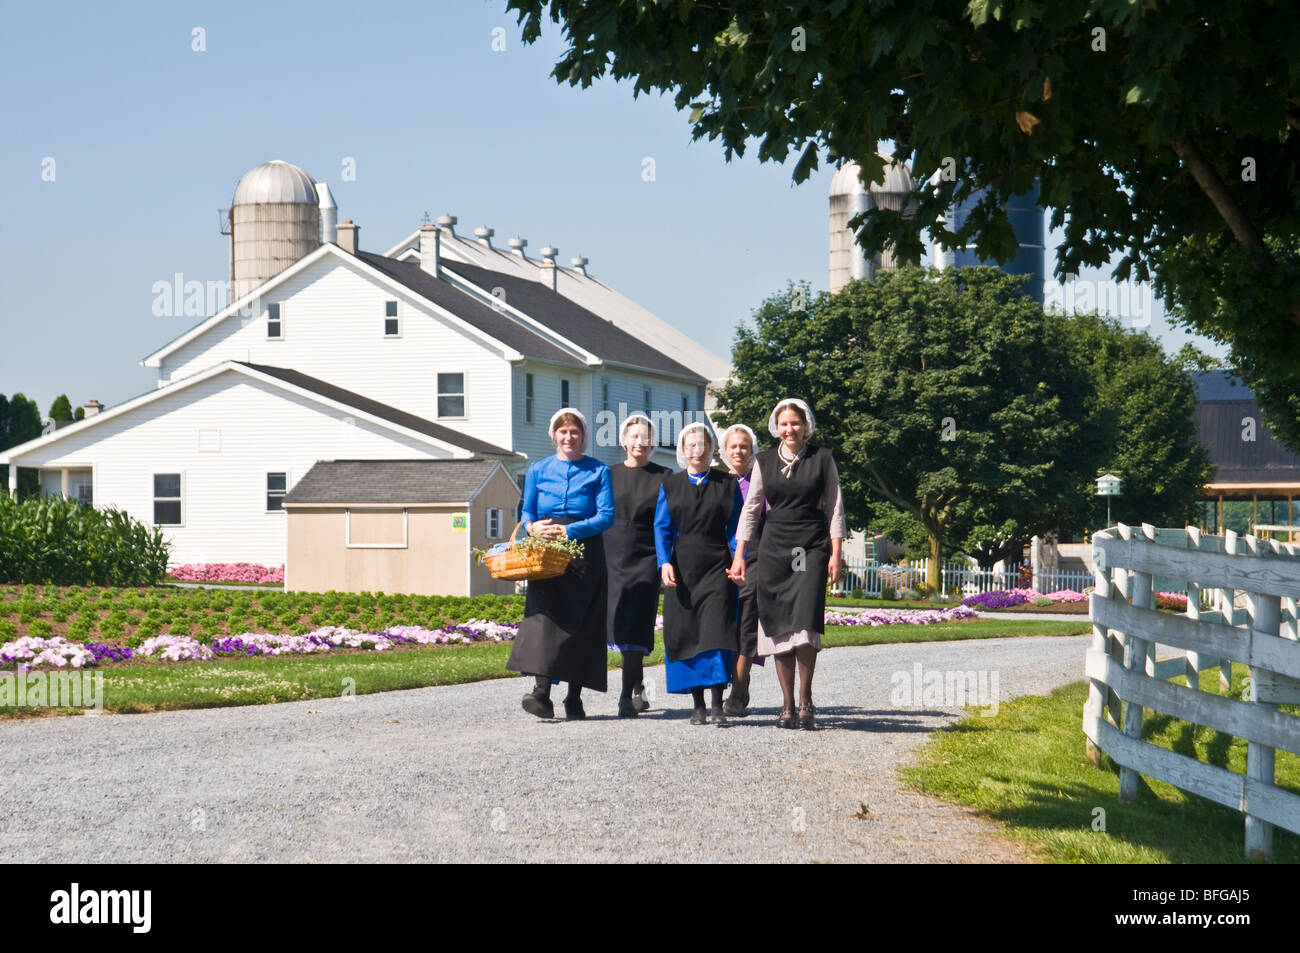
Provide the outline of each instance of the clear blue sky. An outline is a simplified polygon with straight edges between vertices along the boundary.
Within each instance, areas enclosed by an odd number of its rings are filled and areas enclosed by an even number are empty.
[[[565,264],[575,253],[590,257],[590,272],[726,357],[737,325],[769,294],[795,279],[825,289],[828,279],[827,189],[834,169],[824,168],[797,188],[785,168],[748,158],[726,164],[718,144],[690,141],[689,125],[666,96],[632,98],[630,85],[605,82],[584,91],[559,85],[547,75],[563,49],[558,29],[526,48],[503,0],[372,4],[326,1],[307,4],[214,3],[16,4],[6,9],[0,44],[0,116],[5,117],[0,169],[5,201],[0,220],[0,279],[7,299],[0,320],[0,393],[25,392],[45,413],[55,396],[66,392],[75,407],[95,397],[109,406],[154,387],[156,375],[137,361],[197,322],[196,318],[152,316],[153,284],[179,273],[204,282],[228,277],[228,240],[218,233],[218,216],[244,172],[274,157],[290,161],[331,186],[343,217],[358,221],[363,249],[382,252],[418,226],[424,212],[455,214],[463,231],[490,224],[499,242],[519,233],[533,250],[553,243]],[[1172,350],[1185,339],[1157,314],[1150,327]],[[347,157],[355,159],[355,182],[340,178]],[[641,177],[645,157],[655,160],[655,181]],[[493,50],[495,29],[503,30],[505,51]],[[205,51],[195,51],[194,28],[202,28]],[[54,181],[42,179],[52,157]]]

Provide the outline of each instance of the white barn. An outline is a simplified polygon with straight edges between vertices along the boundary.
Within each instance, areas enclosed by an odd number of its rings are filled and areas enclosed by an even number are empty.
[[[285,561],[286,531],[279,500],[317,460],[499,458],[519,482],[528,462],[554,452],[546,433],[550,415],[565,404],[581,408],[594,427],[588,452],[612,464],[623,456],[615,441],[618,419],[642,410],[661,420],[659,461],[672,465],[676,429],[704,414],[707,384],[730,373],[725,362],[588,275],[584,259],[567,269],[555,264],[555,249],[543,249],[543,260],[526,257],[521,239],[509,253],[492,247],[489,228],[474,242],[455,235],[455,220],[446,215],[381,256],[360,250],[356,225],[333,225],[333,199],[301,170],[278,160],[247,173],[236,190],[232,232],[232,288],[245,292],[141,361],[158,372],[157,389],[0,454],[16,491],[18,467],[38,468],[44,490],[121,508],[134,517],[164,527],[174,563],[244,561],[275,565]]]

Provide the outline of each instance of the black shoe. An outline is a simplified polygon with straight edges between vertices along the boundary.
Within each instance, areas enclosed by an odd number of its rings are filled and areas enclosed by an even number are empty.
[[[781,712],[777,724],[778,728],[793,729],[797,727],[797,721],[795,709],[790,708],[784,708]]]
[[[644,696],[644,686],[638,686],[634,691],[631,703],[638,713],[648,710],[651,706]]]
[[[815,707],[811,702],[800,707],[798,727],[804,730],[815,730],[816,726],[814,721]]]
[[[550,699],[539,695],[533,692],[523,695],[522,706],[525,711],[539,718],[546,719],[554,718],[554,711],[553,704]]]
[[[705,725],[707,722],[706,709],[703,707],[699,707],[694,709],[690,722],[691,725]]]
[[[724,726],[727,722],[725,711],[725,706],[719,705],[711,708],[710,717],[711,722]]]
[[[734,687],[731,693],[723,706],[723,710],[726,715],[733,717],[744,717],[748,715],[747,707],[749,700],[748,694]]]
[[[567,699],[563,702],[567,720],[582,720],[586,718],[585,710],[580,699],[574,700]]]
[[[635,705],[633,700],[629,698],[619,698],[618,705],[618,718],[633,718],[639,716],[640,711]]]

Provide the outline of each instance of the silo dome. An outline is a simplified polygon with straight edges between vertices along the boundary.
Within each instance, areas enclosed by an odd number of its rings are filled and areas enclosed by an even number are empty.
[[[267,203],[273,204],[286,203],[318,204],[316,182],[303,169],[282,160],[276,159],[250,170],[240,180],[235,191],[232,205]]]
[[[241,178],[235,190],[231,212],[231,298],[232,302],[290,266],[320,246],[320,200],[315,181],[301,167],[276,159],[252,169]]]
[[[845,162],[832,178],[829,192],[830,234],[830,291],[836,292],[851,280],[859,278],[873,278],[877,270],[892,270],[898,266],[892,250],[888,249],[870,259],[865,258],[847,224],[856,214],[876,208],[903,210],[914,206],[915,179],[906,161],[894,162],[894,156],[877,153],[885,161],[884,182],[865,185],[859,179],[860,166],[854,161]]]

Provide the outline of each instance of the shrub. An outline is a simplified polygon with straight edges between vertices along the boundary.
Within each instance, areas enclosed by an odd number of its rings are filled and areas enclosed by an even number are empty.
[[[57,585],[147,585],[161,581],[165,573],[170,545],[159,527],[150,527],[117,509],[88,506],[58,495],[17,500],[10,494],[0,494],[0,579],[17,582],[26,581],[34,595],[33,581]]]
[[[1032,604],[1039,607],[1051,606],[1054,601],[1046,596],[1040,596],[1032,600]]]
[[[883,586],[881,596],[882,600],[893,601],[897,598],[895,590],[892,586]]]

